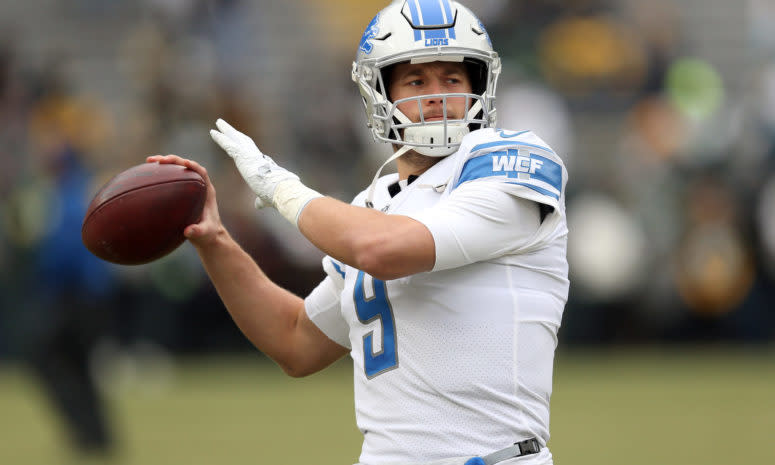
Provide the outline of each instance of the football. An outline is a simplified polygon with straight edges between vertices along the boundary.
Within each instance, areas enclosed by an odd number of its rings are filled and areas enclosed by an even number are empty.
[[[145,264],[163,257],[180,246],[185,239],[183,232],[186,227],[200,220],[206,196],[206,184],[199,174],[182,166],[173,164],[145,163],[123,171],[108,181],[97,193],[88,208],[82,226],[82,240],[87,249],[96,256],[109,262],[125,265]]]

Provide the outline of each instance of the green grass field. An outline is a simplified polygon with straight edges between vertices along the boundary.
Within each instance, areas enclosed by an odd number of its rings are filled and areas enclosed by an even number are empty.
[[[652,350],[611,349],[604,351],[561,351],[557,358],[553,402],[551,447],[558,465],[638,464],[649,465],[676,464],[684,465],[775,464],[772,439],[775,434],[775,351],[769,350],[746,351],[696,348]],[[165,379],[136,373],[115,384],[108,397],[121,443],[121,455],[114,463],[125,465],[203,465],[207,464],[348,465],[357,461],[360,437],[354,425],[349,365],[341,362],[323,373],[300,380],[287,378],[266,359],[242,357],[179,360]],[[69,453],[57,418],[53,416],[37,384],[18,366],[0,366],[0,464],[29,465],[84,463]]]

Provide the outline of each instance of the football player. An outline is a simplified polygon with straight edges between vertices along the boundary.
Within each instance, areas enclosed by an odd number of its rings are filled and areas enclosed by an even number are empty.
[[[373,17],[360,43],[351,73],[364,102],[368,125],[375,139],[392,145],[398,173],[376,177],[350,204],[319,194],[259,150],[250,138],[219,119],[210,135],[233,159],[240,173],[256,195],[256,207],[274,207],[326,256],[322,263],[327,276],[304,300],[273,284],[230,236],[220,221],[211,182],[203,219],[185,230],[235,322],[249,339],[293,377],[316,373],[347,354],[352,358],[357,425],[364,437],[359,464],[447,464],[464,465],[552,464],[552,457],[547,447],[554,352],[569,285],[566,255],[565,187],[568,175],[560,157],[528,128],[497,129],[494,97],[501,63],[482,24],[467,8],[454,0],[411,0],[392,3]],[[206,170],[195,162],[174,156],[155,156],[148,160],[187,165],[207,178]]]

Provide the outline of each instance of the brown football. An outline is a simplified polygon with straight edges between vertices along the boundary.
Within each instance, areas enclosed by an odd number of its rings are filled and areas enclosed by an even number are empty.
[[[122,172],[110,179],[97,193],[88,208],[82,226],[82,241],[89,251],[103,260],[124,265],[135,265],[147,263],[163,257],[180,246],[185,239],[183,233],[186,226],[199,222],[206,197],[206,184],[199,174],[180,165],[152,163],[144,163]]]

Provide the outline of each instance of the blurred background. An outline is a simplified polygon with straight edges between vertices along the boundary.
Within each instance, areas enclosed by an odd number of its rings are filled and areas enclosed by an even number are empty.
[[[229,230],[274,280],[303,297],[323,278],[319,253],[277,214],[252,209],[252,196],[230,161],[209,139],[208,131],[219,116],[253,137],[260,147],[318,191],[348,201],[367,184],[389,148],[372,143],[350,68],[364,27],[386,1],[362,0],[57,0],[0,1],[0,412],[0,463],[256,463],[302,463],[310,459],[289,440],[308,434],[321,445],[309,455],[318,463],[355,463],[359,445],[352,415],[352,389],[346,364],[304,381],[286,380],[237,332],[188,243],[160,261],[137,267],[111,266],[92,257],[80,243],[80,225],[90,198],[107,179],[157,153],[184,155],[206,165],[217,189],[221,214]],[[466,3],[483,21],[505,64],[498,91],[499,127],[534,130],[564,158],[570,175],[567,191],[571,292],[559,338],[551,444],[559,463],[738,463],[747,460],[775,462],[766,434],[775,427],[775,351],[775,0],[530,0],[470,0]],[[614,447],[601,455],[600,441]]]

